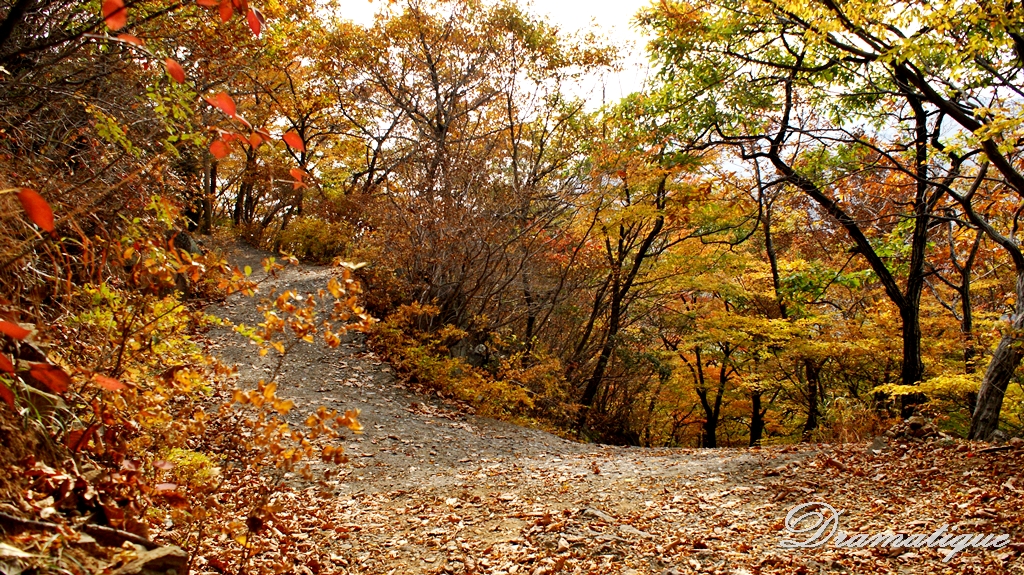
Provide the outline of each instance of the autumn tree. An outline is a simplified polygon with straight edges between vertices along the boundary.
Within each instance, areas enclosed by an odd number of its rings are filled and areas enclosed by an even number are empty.
[[[821,41],[815,28],[769,4],[714,3],[664,4],[645,13],[642,20],[659,34],[655,46],[673,102],[695,102],[681,124],[682,144],[726,146],[747,162],[763,163],[761,173],[776,173],[777,182],[814,200],[820,213],[845,232],[856,253],[865,259],[901,317],[903,352],[900,382],[912,386],[924,377],[921,348],[920,309],[925,282],[929,232],[945,189],[936,180],[955,175],[956,167],[936,161],[929,153],[930,142],[942,131],[942,115],[927,106],[906,80],[901,69],[880,61],[869,65],[841,53],[842,48]],[[895,232],[908,247],[893,261],[879,241]],[[850,127],[853,119],[870,130]]]
[[[609,60],[604,48],[580,46],[560,37],[551,26],[508,4],[487,5],[475,2],[411,3],[395,14],[381,19],[359,39],[346,33],[333,41],[336,49],[334,88],[353,147],[345,194],[362,194],[368,209],[363,224],[372,231],[368,243],[380,256],[379,263],[399,271],[398,279],[412,299],[440,306],[442,321],[466,327],[472,317],[490,313],[494,322],[508,325],[511,316],[523,317],[525,331],[536,334],[542,307],[537,273],[527,270],[544,247],[543,238],[569,207],[563,198],[571,178],[569,171],[579,158],[584,126],[582,105],[561,95],[562,83],[575,74],[574,67],[601,66]]]

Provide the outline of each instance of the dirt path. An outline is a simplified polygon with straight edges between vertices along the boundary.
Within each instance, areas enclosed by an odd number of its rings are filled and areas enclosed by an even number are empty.
[[[549,434],[497,421],[459,414],[443,402],[402,388],[390,367],[368,352],[357,335],[333,351],[321,345],[299,346],[284,359],[277,393],[298,405],[289,417],[298,423],[319,406],[360,410],[365,433],[343,442],[352,461],[339,467],[334,480],[319,484],[296,483],[279,496],[298,512],[278,514],[266,536],[275,541],[256,563],[298,573],[491,573],[495,574],[596,573],[933,573],[947,568],[937,551],[816,549],[798,553],[777,547],[787,509],[804,501],[825,500],[848,509],[851,531],[896,529],[911,522],[950,522],[940,500],[956,497],[971,485],[984,486],[1021,470],[1019,453],[999,453],[973,459],[969,476],[906,475],[911,466],[924,465],[921,454],[954,459],[962,445],[897,445],[880,455],[868,453],[864,446],[702,450],[625,448],[577,444]],[[255,348],[225,329],[208,333],[211,346],[227,363],[239,365],[239,385],[250,386],[271,372],[276,359],[259,357]],[[336,270],[300,265],[261,286],[261,292],[288,289],[307,294],[323,287]],[[955,572],[1021,572],[1019,550],[1009,557],[993,552],[964,554]],[[261,318],[250,300],[236,295],[212,312],[236,323],[256,324]],[[262,253],[236,245],[228,253],[234,264],[258,269]],[[281,548],[295,546],[302,562],[281,566]],[[994,514],[1009,521],[1021,502],[1008,502]],[[1000,471],[1004,454],[1019,464]]]

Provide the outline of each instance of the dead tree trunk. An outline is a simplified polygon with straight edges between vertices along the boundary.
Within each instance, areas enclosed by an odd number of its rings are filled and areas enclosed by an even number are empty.
[[[1021,334],[1024,327],[1024,270],[1018,271],[1016,283],[1016,308],[990,361],[979,391],[973,415],[969,438],[977,440],[988,440],[998,427],[1000,413],[1007,387],[1014,373],[1024,357]]]

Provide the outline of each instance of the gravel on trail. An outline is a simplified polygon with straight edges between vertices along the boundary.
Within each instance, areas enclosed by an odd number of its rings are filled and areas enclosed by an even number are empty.
[[[361,435],[349,434],[345,446],[352,461],[347,478],[349,491],[406,489],[449,485],[451,476],[480,465],[513,462],[523,467],[551,466],[568,469],[583,465],[592,474],[591,458],[605,459],[606,475],[664,474],[663,464],[672,467],[673,460],[686,461],[690,472],[725,472],[759,463],[745,451],[696,451],[706,456],[697,458],[688,449],[681,458],[678,450],[649,450],[577,443],[548,433],[493,419],[468,415],[451,402],[412,391],[401,384],[393,369],[365,347],[364,335],[351,332],[335,350],[318,343],[295,346],[284,358],[277,377],[278,395],[297,404],[286,419],[297,426],[320,405],[340,410],[359,409],[364,431]],[[261,284],[257,298],[235,294],[209,312],[233,323],[253,326],[264,320],[255,301],[290,290],[301,296],[323,289],[331,277],[340,277],[340,268],[293,264]],[[239,385],[253,387],[258,380],[269,378],[277,367],[280,356],[273,351],[260,358],[258,348],[228,328],[216,328],[207,336],[215,354],[228,364],[239,367]],[[256,281],[265,278],[260,261],[271,255],[237,243],[228,252],[229,260],[238,267],[251,266]],[[644,459],[653,456],[665,459],[645,471]]]
[[[350,461],[336,467],[330,481],[307,482],[294,476],[277,496],[291,511],[276,515],[264,536],[274,540],[254,558],[251,568],[310,574],[331,573],[404,574],[436,573],[549,574],[557,573],[662,574],[701,573],[933,573],[945,567],[937,550],[923,549],[909,556],[887,550],[828,549],[788,550],[778,547],[787,510],[800,503],[821,499],[850,505],[850,516],[862,528],[877,524],[877,531],[935,517],[933,494],[956,492],[942,477],[895,479],[934,447],[901,445],[877,455],[860,444],[841,446],[789,446],[715,450],[620,447],[577,443],[540,431],[468,414],[443,398],[425,395],[404,386],[391,367],[366,348],[361,334],[350,334],[336,350],[318,343],[298,346],[285,355],[277,380],[277,395],[296,403],[288,422],[297,426],[318,407],[361,410],[362,435],[346,434],[343,444]],[[212,351],[228,364],[238,365],[238,385],[251,388],[276,370],[275,352],[260,358],[257,347],[226,328],[214,328],[205,336]],[[261,285],[260,297],[288,289],[303,295],[322,289],[339,268],[293,265]],[[236,294],[209,311],[237,324],[255,325],[262,319],[253,299]],[[224,249],[233,265],[252,267],[258,280],[264,253],[238,243]],[[1007,559],[985,555],[958,566],[959,572],[1003,572]],[[194,572],[217,572],[201,557]],[[880,512],[879,501],[900,501]],[[957,461],[954,445],[942,453]]]

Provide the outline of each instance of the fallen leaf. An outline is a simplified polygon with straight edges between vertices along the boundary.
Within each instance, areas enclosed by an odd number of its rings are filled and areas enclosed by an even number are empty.
[[[11,558],[26,558],[37,557],[35,555],[28,553],[6,543],[0,543],[0,557]]]
[[[93,377],[97,384],[104,389],[111,391],[115,391],[126,388],[127,386],[116,379],[107,376],[96,374]]]
[[[84,429],[78,429],[70,431],[64,444],[75,453],[79,452],[90,440],[100,426],[97,422]]]

